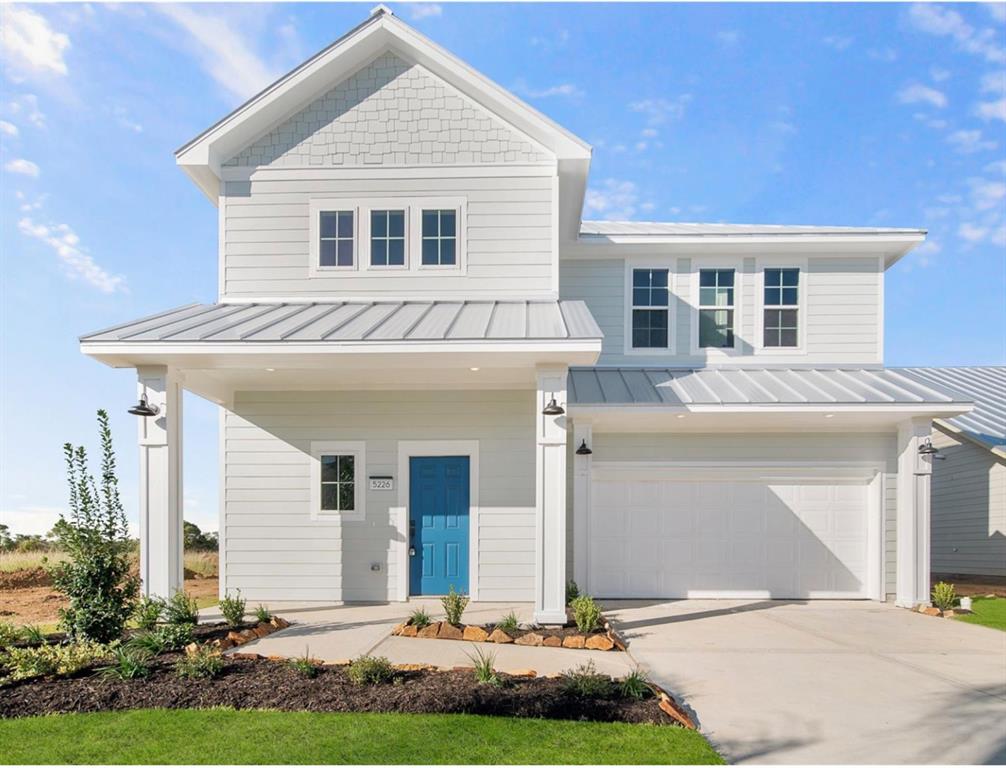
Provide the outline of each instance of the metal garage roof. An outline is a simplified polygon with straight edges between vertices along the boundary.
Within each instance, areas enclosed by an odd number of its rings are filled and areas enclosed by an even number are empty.
[[[964,399],[975,402],[972,412],[944,420],[950,425],[976,440],[991,447],[1006,447],[1006,367],[955,367],[951,368],[905,368],[899,370],[924,382],[956,392]]]
[[[942,387],[905,374],[896,369],[683,369],[624,367],[620,368],[570,368],[567,401],[572,405],[595,406],[672,406],[743,405],[760,406],[783,405],[856,405],[860,404],[900,405],[968,403],[970,399],[945,391]]]
[[[306,303],[246,303],[192,304],[83,336],[81,343],[141,343],[296,342],[473,340],[492,341],[535,340],[593,340],[602,338],[603,334],[583,301],[515,301],[427,301]]]
[[[925,229],[862,227],[745,224],[614,221],[583,221],[580,230],[582,236],[736,236],[778,235],[782,236],[807,235],[925,235]]]

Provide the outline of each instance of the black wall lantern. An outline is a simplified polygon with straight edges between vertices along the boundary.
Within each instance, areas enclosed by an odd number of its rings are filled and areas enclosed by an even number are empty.
[[[592,449],[587,446],[585,439],[582,439],[581,444],[575,451],[576,455],[586,456],[592,454]]]
[[[138,416],[148,417],[157,415],[160,411],[158,406],[148,404],[147,398],[145,394],[141,394],[137,405],[129,409],[128,413]]]
[[[939,449],[932,445],[931,438],[927,437],[919,446],[918,453],[923,456],[929,456],[935,460],[945,460],[946,457],[940,454]]]
[[[556,400],[553,393],[551,398],[548,403],[543,409],[542,414],[548,416],[554,416],[563,415],[565,412],[563,408],[557,404]]]

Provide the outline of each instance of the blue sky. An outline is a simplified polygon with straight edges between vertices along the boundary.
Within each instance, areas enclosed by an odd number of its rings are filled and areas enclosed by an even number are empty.
[[[887,365],[1006,364],[1006,4],[792,5],[491,5],[391,4],[401,17],[595,146],[586,216],[596,218],[928,227],[929,241],[888,272],[885,320]],[[0,520],[20,532],[45,532],[66,503],[60,447],[65,440],[95,446],[94,410],[109,408],[119,452],[124,498],[135,521],[136,479],[135,419],[124,412],[136,394],[134,372],[108,369],[78,354],[78,334],[181,304],[216,299],[216,210],[174,165],[172,151],[275,78],[365,18],[372,3],[241,5],[1,5],[2,96],[0,100],[0,291]],[[185,430],[186,518],[216,529],[216,415],[213,407],[188,395]]]

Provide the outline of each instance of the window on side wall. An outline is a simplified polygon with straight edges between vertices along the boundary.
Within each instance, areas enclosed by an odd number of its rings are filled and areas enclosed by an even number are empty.
[[[793,348],[799,346],[799,310],[800,270],[796,268],[765,268],[764,273],[763,344],[765,348]]]
[[[313,517],[320,518],[335,516],[347,520],[364,520],[364,509],[365,451],[362,443],[339,443],[319,442],[312,443],[311,500]]]
[[[701,269],[699,273],[699,322],[698,339],[700,348],[721,348],[732,349],[735,345],[735,269]]]
[[[329,268],[335,267],[352,268],[355,263],[355,215],[353,210],[326,210],[319,213],[319,257],[318,266]]]
[[[370,210],[370,265],[376,267],[404,267],[406,262],[406,239],[405,226],[406,214],[405,210],[379,209]]]
[[[421,216],[421,264],[425,267],[431,267],[442,266],[453,267],[457,264],[457,213],[456,209],[423,209]]]
[[[668,269],[647,269],[632,269],[631,323],[632,347],[636,349],[664,349],[668,348],[669,328],[669,306]]]

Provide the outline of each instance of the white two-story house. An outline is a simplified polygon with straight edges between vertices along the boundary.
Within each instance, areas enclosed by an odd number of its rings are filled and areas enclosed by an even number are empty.
[[[181,390],[188,390],[219,404],[221,592],[238,589],[251,601],[402,601],[455,588],[481,601],[533,601],[539,623],[563,622],[566,580],[601,598],[749,597],[894,599],[906,606],[929,600],[929,455],[925,444],[933,419],[963,413],[970,406],[933,385],[883,366],[884,271],[925,238],[918,230],[581,221],[591,147],[379,7],[367,20],[176,151],[177,162],[219,210],[219,296],[216,303],[181,307],[82,337],[82,352],[113,367],[135,368],[148,415],[140,409],[142,575],[146,591],[165,595],[182,581]]]

